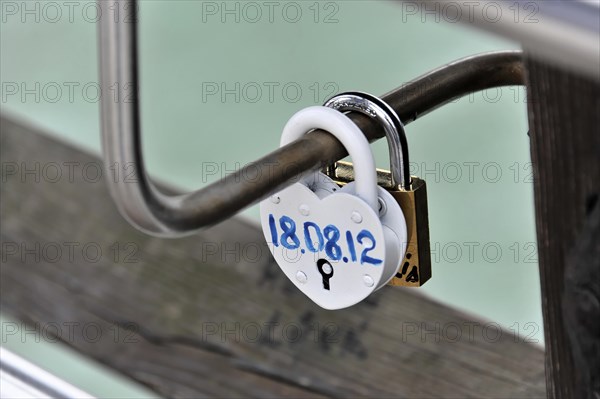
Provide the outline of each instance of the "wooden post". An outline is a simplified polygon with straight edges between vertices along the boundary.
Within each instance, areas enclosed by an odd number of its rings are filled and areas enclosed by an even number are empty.
[[[600,398],[600,200],[600,86],[597,81],[589,80],[529,58],[526,62],[528,73],[528,102],[532,160],[534,167],[535,206],[546,348],[546,367],[547,393],[549,398]]]

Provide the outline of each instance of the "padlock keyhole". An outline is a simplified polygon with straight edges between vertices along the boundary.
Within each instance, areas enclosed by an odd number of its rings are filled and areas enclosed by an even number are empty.
[[[334,273],[333,266],[325,259],[319,259],[317,262],[317,266],[318,270],[322,277],[323,288],[326,290],[330,290],[330,286],[329,281],[331,277],[332,277]]]

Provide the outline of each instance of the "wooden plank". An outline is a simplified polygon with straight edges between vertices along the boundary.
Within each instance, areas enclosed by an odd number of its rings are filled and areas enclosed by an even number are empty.
[[[235,218],[191,237],[167,240],[147,236],[131,228],[117,213],[102,179],[95,181],[96,158],[33,131],[4,117],[1,122],[2,183],[0,187],[3,257],[1,270],[2,310],[52,336],[59,336],[64,343],[168,397],[509,397],[543,397],[545,393],[543,351],[491,323],[473,318],[425,297],[413,289],[385,287],[367,301],[349,309],[332,312],[318,308],[297,291],[275,265],[256,225]],[[37,164],[40,171],[38,181],[22,171]],[[49,167],[53,164],[59,165],[63,176],[55,181]],[[64,162],[70,162],[74,171],[70,180]],[[54,245],[64,249],[59,257],[52,250]],[[72,259],[64,248],[74,247]],[[92,248],[101,248],[103,255],[97,256]]]
[[[598,213],[600,190],[600,85],[594,81],[571,74],[530,59],[526,63],[528,70],[529,115],[532,159],[534,167],[534,188],[546,350],[548,397],[569,398],[600,398],[600,261],[600,235],[592,214]]]

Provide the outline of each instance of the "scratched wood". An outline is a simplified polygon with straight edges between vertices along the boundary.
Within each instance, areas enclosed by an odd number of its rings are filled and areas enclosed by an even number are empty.
[[[600,232],[599,225],[600,199],[600,83],[590,80],[528,58],[526,65],[528,70],[529,116],[532,161],[534,169],[534,186],[545,337],[547,353],[546,362],[549,397],[566,398],[600,398]]]
[[[128,225],[118,214],[106,190],[104,177],[96,182],[97,158],[37,133],[4,117],[1,121],[2,182],[1,187],[2,250],[1,285],[2,311],[33,325],[47,336],[60,338],[63,343],[167,397],[505,397],[534,398],[545,397],[544,352],[491,323],[476,319],[432,300],[411,289],[385,287],[367,301],[349,309],[333,312],[320,309],[295,290],[273,262],[256,225],[236,218],[194,236],[168,240],[145,236]],[[58,181],[48,165],[67,163],[72,166],[61,166],[62,176]],[[36,162],[40,171],[38,182],[34,175],[21,173],[25,167],[35,170]],[[64,250],[57,256],[56,246]]]

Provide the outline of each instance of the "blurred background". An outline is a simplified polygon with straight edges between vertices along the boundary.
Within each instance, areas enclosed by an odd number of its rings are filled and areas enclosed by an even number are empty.
[[[277,148],[282,127],[292,114],[306,106],[318,104],[339,91],[360,90],[379,95],[445,63],[480,52],[520,48],[518,45],[436,16],[411,13],[402,3],[385,1],[275,2],[271,7],[262,2],[152,1],[140,1],[141,91],[144,154],[152,177],[188,191],[206,185]],[[543,346],[542,323],[525,93],[523,88],[507,87],[474,94],[444,107],[407,126],[412,173],[427,180],[433,271],[433,278],[420,290],[439,301],[494,322]],[[2,0],[0,71],[2,84],[1,113],[39,127],[60,139],[100,155],[98,72],[96,25],[97,16],[94,2],[53,3],[40,1],[16,2]],[[148,392],[125,381],[58,345],[6,336],[3,327],[2,345],[100,397],[146,396]],[[384,140],[373,145],[379,167],[388,167],[388,154]],[[242,214],[258,222],[257,205]],[[111,96],[130,95],[127,87],[116,87]],[[2,325],[10,321],[10,315],[2,313]]]

